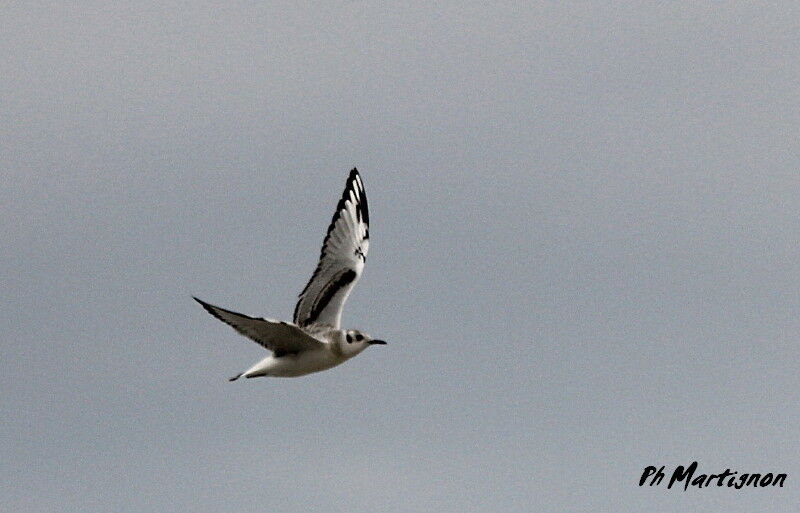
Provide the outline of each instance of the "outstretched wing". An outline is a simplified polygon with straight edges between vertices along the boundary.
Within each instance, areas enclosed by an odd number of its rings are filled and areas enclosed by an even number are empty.
[[[311,324],[324,324],[339,328],[343,306],[350,292],[360,276],[363,269],[369,245],[369,235],[368,231],[369,217],[367,199],[362,181],[356,168],[350,172],[342,197],[337,206],[323,243],[319,262],[310,280],[301,293],[294,312],[294,322],[299,326],[307,326]]]
[[[205,310],[218,319],[234,328],[239,333],[253,340],[265,348],[274,352],[276,356],[316,349],[323,347],[323,343],[307,334],[302,330],[293,324],[260,318],[255,318],[214,306],[194,297],[196,301],[202,305]]]

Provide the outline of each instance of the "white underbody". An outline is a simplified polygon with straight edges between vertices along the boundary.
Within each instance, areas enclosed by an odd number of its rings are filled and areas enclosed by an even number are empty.
[[[326,343],[325,347],[315,350],[285,355],[278,357],[271,355],[258,362],[243,373],[242,377],[250,378],[263,376],[282,377],[297,377],[329,369],[342,363],[350,358],[343,355],[336,355]]]

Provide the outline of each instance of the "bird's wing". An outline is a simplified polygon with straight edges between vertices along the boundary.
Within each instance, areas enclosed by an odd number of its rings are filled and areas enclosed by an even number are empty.
[[[260,318],[255,318],[218,307],[207,303],[195,297],[196,301],[202,305],[205,310],[218,319],[234,328],[239,333],[253,340],[262,346],[274,352],[276,356],[322,348],[324,343],[307,334],[294,324]]]
[[[343,306],[353,287],[359,278],[363,269],[369,245],[369,234],[368,230],[369,218],[367,199],[362,181],[358,172],[355,168],[350,172],[342,197],[339,202],[324,240],[318,264],[310,280],[301,293],[294,312],[294,322],[299,326],[307,326],[313,324],[324,324],[339,328]]]

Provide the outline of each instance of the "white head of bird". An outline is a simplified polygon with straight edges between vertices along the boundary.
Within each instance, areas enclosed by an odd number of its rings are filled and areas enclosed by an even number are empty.
[[[357,355],[371,345],[384,345],[387,343],[382,340],[374,339],[364,332],[357,330],[347,330],[343,332],[343,338],[340,345],[343,356],[349,358]]]

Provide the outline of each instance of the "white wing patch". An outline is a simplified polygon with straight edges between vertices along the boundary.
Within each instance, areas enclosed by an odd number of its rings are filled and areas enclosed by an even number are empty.
[[[339,329],[343,306],[353,287],[362,273],[369,247],[369,216],[367,199],[361,178],[355,167],[349,175],[342,197],[338,204],[322,246],[319,262],[310,280],[301,293],[294,314],[294,322],[302,327],[314,324],[324,324]]]
[[[299,352],[316,349],[323,347],[323,343],[307,334],[294,324],[252,317],[223,309],[207,303],[195,297],[194,299],[204,307],[210,314],[234,328],[237,332],[251,339],[274,353],[276,357]]]

